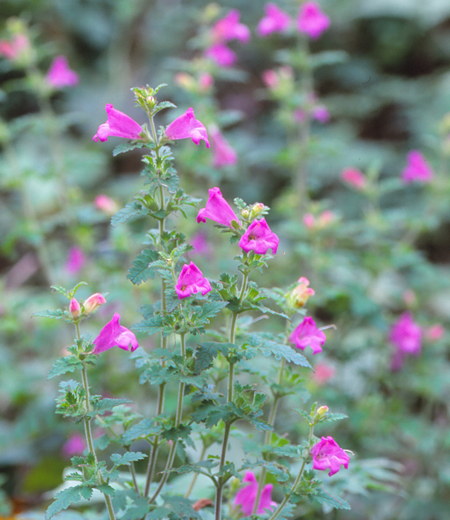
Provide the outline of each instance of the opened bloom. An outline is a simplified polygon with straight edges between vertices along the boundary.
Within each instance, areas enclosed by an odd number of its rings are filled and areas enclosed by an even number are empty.
[[[183,299],[200,292],[203,296],[212,290],[210,283],[203,275],[200,269],[191,261],[189,265],[185,264],[182,269],[177,282],[175,289],[178,295],[179,299]]]
[[[247,471],[242,482],[249,482],[249,484],[239,491],[236,495],[234,502],[234,506],[240,506],[242,512],[245,516],[249,516],[252,514],[257,496],[258,488],[258,482],[253,472]],[[256,512],[257,515],[261,515],[267,513],[267,510],[272,511],[277,504],[271,499],[272,484],[267,484],[262,491],[260,499]]]
[[[322,437],[320,441],[311,448],[311,455],[313,458],[313,469],[322,470],[330,469],[329,476],[332,476],[340,470],[342,464],[347,470],[349,463],[349,456],[334,440],[331,436],[326,437]]]
[[[269,249],[272,249],[272,253],[276,254],[279,242],[278,236],[272,232],[266,222],[265,217],[260,220],[254,220],[250,225],[245,234],[240,238],[239,246],[247,253],[253,250],[257,254],[261,255],[267,253]]]
[[[367,184],[367,180],[364,174],[359,170],[355,168],[345,168],[341,173],[340,177],[342,181],[343,181],[352,187],[357,190],[363,190]]]
[[[74,86],[79,83],[79,79],[78,74],[69,67],[68,62],[66,57],[62,55],[55,57],[52,63],[46,76],[47,82],[52,86],[56,88],[61,88],[67,86]]]
[[[250,31],[248,27],[240,22],[240,12],[236,9],[232,9],[225,17],[217,21],[212,28],[212,35],[215,42],[225,42],[231,40],[236,39],[244,43],[248,42],[250,38]]]
[[[199,121],[195,119],[194,111],[193,108],[189,108],[185,113],[177,118],[166,128],[165,133],[168,139],[175,140],[190,138],[198,146],[201,140],[204,140],[207,148],[210,148],[207,131],[204,125]]]
[[[213,60],[217,64],[222,67],[231,67],[237,60],[237,56],[235,52],[227,47],[225,44],[219,43],[212,46],[205,50],[205,56]]]
[[[267,36],[274,32],[283,32],[289,27],[290,23],[290,19],[289,15],[279,8],[276,4],[272,3],[268,3],[265,7],[266,16],[262,18],[257,27],[257,32],[262,36]]]
[[[229,165],[233,165],[237,163],[237,154],[224,137],[220,131],[217,127],[210,128],[210,133],[212,142],[213,158],[213,165],[217,168]]]
[[[143,131],[142,127],[127,115],[122,112],[115,109],[112,104],[107,104],[105,108],[107,115],[107,121],[98,127],[97,133],[93,136],[93,140],[97,142],[99,141],[106,142],[109,136],[114,136],[129,139],[141,139],[140,135]]]
[[[306,1],[301,7],[297,22],[297,26],[299,31],[308,35],[310,38],[315,39],[319,38],[322,33],[330,27],[330,19],[326,14],[322,12],[318,4],[312,1]]]
[[[306,346],[310,346],[314,354],[320,353],[326,340],[325,333],[317,328],[316,324],[311,317],[305,317],[301,323],[294,329],[290,336],[289,341],[295,344],[295,347],[305,350]]]
[[[232,227],[232,220],[240,223],[235,213],[228,203],[223,197],[219,188],[216,187],[209,190],[209,198],[206,204],[206,207],[200,210],[197,217],[197,223],[206,222],[207,218],[225,226]]]
[[[433,171],[427,162],[422,154],[418,150],[414,150],[409,152],[407,158],[407,164],[403,171],[401,175],[402,179],[405,183],[416,182],[420,182],[425,183],[431,181],[433,177]]]
[[[98,354],[116,346],[124,350],[131,350],[132,352],[139,347],[136,337],[133,332],[119,324],[120,317],[119,313],[115,313],[111,321],[105,325],[93,342],[95,347],[93,351],[94,354]]]

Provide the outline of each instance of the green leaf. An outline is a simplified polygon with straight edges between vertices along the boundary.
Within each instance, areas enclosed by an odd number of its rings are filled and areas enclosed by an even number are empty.
[[[190,501],[183,497],[178,496],[162,495],[162,497],[164,500],[164,505],[172,510],[172,514],[168,515],[170,519],[175,520],[202,519],[198,512],[193,509]]]
[[[158,103],[158,104],[155,109],[154,108],[153,114],[155,114],[164,109],[169,108],[177,108],[177,106],[172,103],[168,101],[163,101],[165,102]]]
[[[133,141],[129,141],[124,143],[122,143],[116,146],[113,151],[112,154],[114,157],[122,153],[124,153],[132,150],[137,148],[141,148],[148,145],[149,144],[142,141],[134,140]]]
[[[236,348],[237,346],[233,344],[229,343],[210,342],[206,342],[197,348],[195,355],[196,367],[196,372],[199,373],[211,366],[214,359],[221,352],[224,356],[228,355],[229,348]]]
[[[208,301],[203,305],[201,309],[202,309],[200,313],[195,315],[195,322],[198,324],[205,324],[209,323],[210,318],[212,318],[217,315],[220,311],[228,305],[228,302],[219,300],[220,301]]]
[[[81,370],[82,368],[82,364],[80,360],[73,356],[68,356],[61,358],[57,359],[53,365],[47,378],[50,379],[57,376],[62,375],[68,372],[74,372],[76,369]]]
[[[339,413],[326,413],[323,418],[320,422],[333,421],[334,421],[346,419],[349,417],[345,414]]]
[[[63,312],[60,308],[56,310],[46,310],[37,312],[33,314],[32,313],[32,317],[43,317],[53,319],[61,319],[63,316]]]
[[[90,500],[92,493],[92,489],[88,487],[80,485],[76,485],[65,489],[61,491],[56,495],[55,500],[48,508],[46,512],[46,519],[49,520],[58,513],[63,510],[68,508],[71,505],[78,502],[82,499]]]
[[[51,289],[58,292],[68,298],[70,297],[69,295],[69,291],[67,291],[64,287],[57,285],[53,285],[52,284]]]
[[[123,434],[122,439],[125,444],[130,444],[134,441],[138,439],[145,439],[150,436],[160,434],[163,429],[163,427],[155,421],[156,417],[151,418],[146,418],[131,427]]]
[[[147,211],[140,201],[132,200],[131,202],[127,203],[125,207],[118,211],[111,219],[111,225],[114,227],[118,225],[119,223],[123,223],[129,220],[145,215]]]
[[[92,408],[91,415],[100,415],[108,411],[112,411],[114,407],[119,405],[133,403],[130,399],[118,399],[106,398],[96,401],[95,399],[101,396],[92,396],[91,399],[92,404]]]
[[[345,509],[350,510],[351,508],[349,504],[343,499],[339,497],[332,495],[319,486],[315,491],[315,494],[310,497],[322,504],[326,504],[336,509]]]
[[[129,270],[127,277],[133,284],[138,285],[150,278],[152,280],[155,276],[157,271],[150,265],[154,262],[159,259],[159,253],[151,249],[146,249],[139,254],[132,263],[132,265]]]
[[[243,345],[244,349],[248,344],[251,348],[247,350],[255,349],[266,357],[274,355],[277,360],[281,360],[282,357],[287,361],[303,367],[312,368],[306,357],[296,351],[290,346],[267,339],[258,334],[251,334],[249,337],[247,342]]]
[[[141,452],[128,452],[122,455],[116,453],[112,454],[110,458],[116,468],[117,467],[123,465],[129,465],[133,462],[141,460],[147,457],[147,455]]]

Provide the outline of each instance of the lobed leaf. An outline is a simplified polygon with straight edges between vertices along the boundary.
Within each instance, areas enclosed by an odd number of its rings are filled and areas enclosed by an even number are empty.
[[[127,277],[134,285],[139,285],[144,282],[148,279],[152,279],[156,276],[157,271],[153,265],[152,267],[152,263],[159,259],[159,254],[157,251],[150,249],[146,249],[139,254],[132,263],[132,265],[129,270]]]

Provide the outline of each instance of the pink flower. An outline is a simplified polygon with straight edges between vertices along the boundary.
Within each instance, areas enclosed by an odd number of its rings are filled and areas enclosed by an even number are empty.
[[[330,114],[328,110],[325,105],[319,104],[314,107],[313,108],[311,114],[312,118],[318,121],[323,124],[327,123],[330,119]]]
[[[106,324],[100,332],[100,333],[93,342],[95,347],[93,351],[94,354],[98,354],[116,346],[124,350],[131,350],[132,352],[138,348],[138,343],[135,335],[128,329],[119,324],[120,317],[119,313],[115,313],[111,321]]]
[[[262,36],[267,36],[274,32],[284,32],[289,27],[290,23],[290,19],[289,15],[279,8],[276,4],[268,3],[265,7],[266,16],[262,18],[257,27],[257,32]]]
[[[330,25],[330,20],[328,16],[322,12],[318,4],[312,1],[306,1],[301,7],[297,22],[297,26],[299,31],[308,35],[312,39],[317,39]]]
[[[210,283],[203,275],[200,269],[191,261],[189,265],[185,264],[182,269],[177,282],[175,289],[178,295],[179,299],[183,299],[199,292],[204,295],[212,290]]]
[[[435,324],[428,328],[427,329],[425,333],[426,337],[429,341],[437,341],[443,337],[445,333],[445,331],[444,327],[440,324]]]
[[[168,139],[175,140],[190,138],[198,146],[201,140],[204,140],[207,148],[211,147],[210,146],[206,129],[204,125],[199,121],[195,119],[195,117],[193,108],[189,108],[184,114],[178,117],[166,128],[165,133]]]
[[[87,300],[84,302],[83,307],[83,312],[87,314],[90,314],[94,312],[99,306],[105,304],[106,300],[103,295],[99,293],[95,293],[88,297]]]
[[[225,226],[232,227],[232,221],[240,222],[233,210],[228,203],[223,197],[219,188],[216,187],[209,190],[209,198],[206,204],[206,207],[200,210],[197,217],[197,223],[206,222],[207,218]]]
[[[199,81],[199,85],[200,91],[205,92],[209,90],[214,84],[214,80],[212,75],[211,74],[207,72],[203,72],[200,76]]]
[[[242,513],[246,516],[250,516],[254,508],[258,490],[258,482],[253,472],[247,471],[242,482],[249,482],[249,485],[246,486],[237,493],[234,502],[234,506],[240,506]],[[272,511],[277,504],[271,499],[272,484],[267,484],[263,489],[256,512],[257,515],[264,515],[268,510]]]
[[[143,131],[142,127],[127,115],[122,112],[115,109],[112,104],[107,104],[105,108],[107,115],[107,121],[98,127],[97,133],[94,135],[93,140],[97,142],[99,141],[106,142],[109,136],[114,136],[129,139],[141,139],[140,135]]]
[[[246,25],[239,23],[240,13],[237,9],[233,9],[223,18],[217,21],[212,28],[212,34],[215,41],[220,43],[235,39],[236,39],[244,43],[248,42],[250,38],[250,30]]]
[[[279,78],[277,73],[273,70],[265,70],[262,75],[262,79],[264,83],[268,88],[272,89],[278,86],[279,84]]]
[[[359,170],[355,168],[347,168],[342,171],[340,176],[341,180],[351,186],[357,190],[363,190],[367,184],[367,180],[364,174]]]
[[[277,235],[271,231],[264,217],[260,220],[254,220],[239,241],[239,246],[247,253],[253,250],[257,254],[259,255],[266,254],[270,248],[273,254],[276,254],[279,243],[279,239]]]
[[[316,224],[316,220],[313,214],[309,213],[306,213],[303,217],[303,222],[305,226],[306,227],[310,229],[314,228]]]
[[[315,368],[315,371],[312,376],[313,381],[318,385],[321,386],[327,383],[335,374],[335,368],[324,363],[318,363]]]
[[[406,354],[419,355],[421,351],[421,346],[422,332],[420,326],[415,323],[410,312],[405,312],[400,317],[396,323],[392,327],[389,334],[389,341],[394,344],[397,350]]]
[[[210,243],[207,238],[207,234],[203,231],[200,231],[193,235],[191,240],[191,244],[195,250],[191,254],[200,255],[209,258],[213,257],[213,251],[211,247]]]
[[[231,67],[237,60],[237,56],[235,52],[227,47],[225,44],[219,43],[212,46],[205,50],[205,56],[211,59],[220,66],[225,67]]]
[[[322,437],[320,441],[311,448],[311,455],[313,458],[313,469],[322,470],[330,469],[329,476],[333,475],[339,471],[342,464],[347,470],[349,463],[349,456],[334,440],[331,436],[326,437]]]
[[[118,210],[117,205],[115,201],[108,196],[104,194],[100,194],[94,199],[94,204],[96,208],[108,215],[112,215]]]
[[[70,458],[76,455],[82,455],[87,446],[83,435],[79,433],[73,433],[63,445],[61,450],[64,457]]]
[[[61,55],[56,57],[55,57],[46,76],[48,83],[53,87],[57,88],[61,88],[67,86],[74,86],[79,83],[79,78],[76,72],[69,68],[68,62],[65,56]]]
[[[213,166],[218,168],[229,165],[233,165],[237,163],[237,155],[233,148],[229,144],[223,136],[219,129],[215,127],[210,128],[210,133],[212,142],[213,160]]]
[[[407,158],[407,164],[403,171],[401,175],[403,180],[405,184],[412,182],[419,182],[426,183],[431,181],[433,177],[433,172],[422,154],[418,150],[414,150],[409,152]]]
[[[290,336],[289,341],[295,344],[295,347],[305,351],[306,346],[310,346],[313,352],[313,355],[322,352],[322,347],[326,340],[325,333],[317,328],[316,324],[311,317],[305,317],[301,323],[294,329]]]
[[[71,275],[77,274],[82,268],[85,262],[85,258],[82,249],[76,246],[72,246],[69,251],[65,266],[66,271]]]
[[[0,54],[6,58],[13,61],[20,58],[28,51],[30,47],[30,43],[27,37],[23,34],[17,34],[13,36],[12,41],[6,40],[0,40]]]
[[[70,302],[69,309],[69,311],[72,317],[75,318],[79,317],[81,313],[81,307],[78,301],[74,298],[72,298]]]

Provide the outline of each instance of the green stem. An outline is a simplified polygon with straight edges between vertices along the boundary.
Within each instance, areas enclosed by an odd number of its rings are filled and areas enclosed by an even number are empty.
[[[94,459],[96,466],[98,465],[98,460],[93,442],[93,438],[90,421],[90,417],[84,417],[84,423],[86,440],[88,448]],[[90,395],[86,364],[83,363],[83,367],[81,372],[82,376],[82,382],[85,393],[85,398],[86,414],[89,414],[90,410]],[[103,493],[107,507],[110,520],[116,520],[111,498],[108,494]],[[76,323],[77,339],[81,342],[79,323]],[[98,472],[99,478],[101,484],[105,483],[101,472]]]
[[[283,500],[272,515],[270,516],[269,520],[274,520],[279,515],[301,481],[304,470],[306,463],[306,458],[304,458],[298,475],[291,489],[285,496]],[[310,424],[309,440],[309,444],[311,444],[313,434],[313,430],[314,426]]]
[[[218,479],[216,491],[215,508],[215,520],[221,520],[222,502],[223,491],[223,487],[225,483],[223,475]],[[229,438],[231,427],[231,423],[226,422],[225,426],[221,454],[220,458],[219,471],[224,467],[226,460],[226,455]]]
[[[188,499],[194,488],[196,481],[198,477],[199,473],[194,473],[193,477],[189,486],[184,496],[187,500]],[[200,457],[199,458],[199,462],[202,462],[205,457],[207,449],[204,444],[202,450]]]
[[[173,465],[175,459],[177,443],[176,439],[172,444],[169,453],[164,473],[158,485],[158,487],[154,494],[149,501],[150,504],[154,502],[157,497],[165,484],[169,476],[169,472]],[[185,382],[180,382],[179,387],[175,420],[175,428],[178,428],[181,423],[183,406],[183,401],[185,386]],[[181,336],[181,353],[184,360],[186,356],[185,337],[184,332]]]

